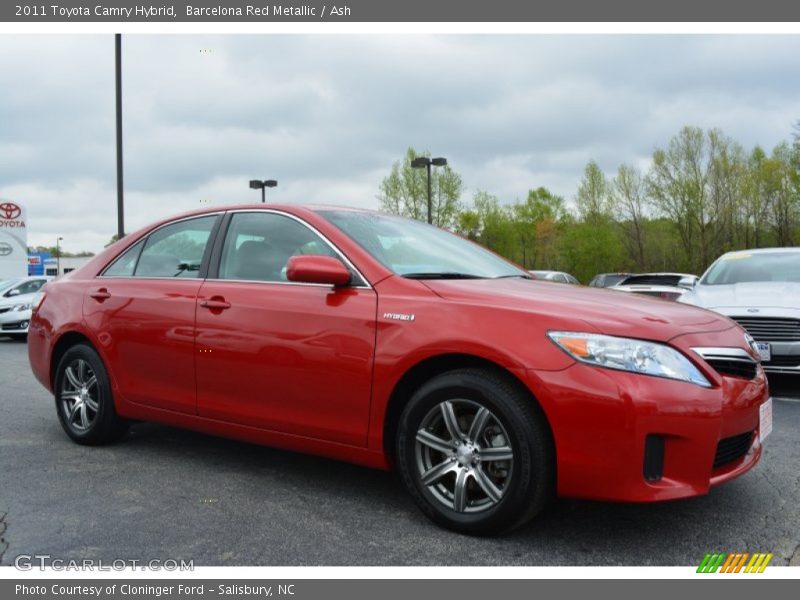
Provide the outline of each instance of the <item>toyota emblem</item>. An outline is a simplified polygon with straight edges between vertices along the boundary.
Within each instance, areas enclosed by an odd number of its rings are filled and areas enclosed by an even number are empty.
[[[759,356],[759,352],[758,347],[755,340],[749,333],[746,333],[744,337],[746,343],[749,347],[755,356]]]
[[[13,203],[9,202],[0,203],[0,218],[8,220],[16,219],[21,215],[22,209],[17,205]]]

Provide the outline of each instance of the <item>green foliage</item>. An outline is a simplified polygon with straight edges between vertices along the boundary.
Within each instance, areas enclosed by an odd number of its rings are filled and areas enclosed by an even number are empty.
[[[476,192],[470,205],[461,205],[462,178],[449,168],[432,170],[435,224],[450,229],[530,269],[566,270],[585,283],[599,272],[632,271],[670,271],[700,273],[721,253],[734,249],[792,245],[800,242],[800,123],[792,143],[781,143],[769,154],[758,146],[748,151],[719,130],[685,126],[663,147],[657,147],[646,172],[624,163],[610,179],[593,160],[586,165],[572,205],[543,187],[530,189],[524,202],[508,203],[485,191]],[[384,210],[422,220],[427,218],[426,170],[409,167],[417,152],[410,147],[402,161],[394,164],[390,175],[381,182],[379,197]]]
[[[412,160],[420,156],[431,157],[429,152],[421,154],[409,147],[403,160],[394,164],[390,173],[381,183],[378,196],[383,210],[392,213],[423,221],[427,221],[427,176],[426,169],[411,168]],[[452,228],[457,224],[460,208],[459,199],[463,189],[462,177],[448,165],[444,167],[432,167],[431,173],[432,220],[434,225],[446,228]]]

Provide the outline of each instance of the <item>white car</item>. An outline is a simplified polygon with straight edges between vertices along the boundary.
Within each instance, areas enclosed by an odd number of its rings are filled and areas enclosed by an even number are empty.
[[[713,263],[693,289],[682,296],[679,301],[713,310],[737,321],[754,339],[760,353],[764,371],[776,373],[800,374],[800,248],[771,248],[726,253]]]
[[[52,277],[44,276],[33,276],[9,280],[0,282],[0,336],[5,336],[22,339],[27,336],[29,322],[31,317],[31,305],[40,290]]]
[[[568,273],[564,272],[545,270],[529,270],[528,272],[538,280],[546,281],[550,281],[558,283],[565,283],[575,285],[580,285],[580,282],[575,277]]]
[[[693,287],[699,278],[695,275],[680,273],[662,273],[646,273],[630,275],[608,289],[633,293],[669,300],[677,300],[689,289]]]

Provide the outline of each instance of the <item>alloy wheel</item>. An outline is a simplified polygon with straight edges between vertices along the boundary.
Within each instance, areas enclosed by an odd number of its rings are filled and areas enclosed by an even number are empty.
[[[78,433],[84,433],[90,429],[97,417],[99,410],[99,389],[96,375],[87,361],[77,357],[65,369],[60,394],[61,409],[67,424]]]
[[[454,399],[441,402],[431,409],[422,421],[416,435],[415,452],[419,479],[438,502],[450,509],[460,513],[474,513],[487,510],[497,505],[502,499],[511,479],[514,455],[506,429],[494,413],[484,406],[473,401],[464,399]]]

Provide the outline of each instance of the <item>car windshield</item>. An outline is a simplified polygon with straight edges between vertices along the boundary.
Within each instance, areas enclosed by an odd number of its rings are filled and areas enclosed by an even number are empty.
[[[603,286],[610,287],[614,286],[622,281],[628,277],[624,274],[607,274],[604,279]]]
[[[459,279],[512,277],[531,278],[526,272],[475,244],[433,226],[409,219],[377,213],[343,210],[324,210],[318,212],[355,241],[377,260],[393,272],[404,277],[423,279]]]
[[[755,253],[739,252],[723,256],[711,267],[701,281],[702,285],[727,285],[740,283],[777,281],[781,282],[800,282],[800,252],[773,251]]]
[[[21,279],[17,278],[8,280],[0,281],[0,294],[6,291],[21,281]]]

